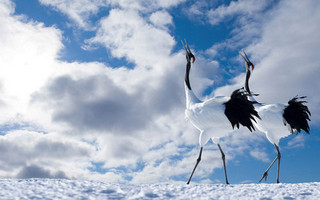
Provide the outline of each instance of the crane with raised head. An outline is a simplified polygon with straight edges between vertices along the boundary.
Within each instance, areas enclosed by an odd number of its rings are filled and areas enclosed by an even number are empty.
[[[268,172],[275,162],[278,160],[277,175],[277,183],[280,183],[279,178],[280,164],[281,154],[279,148],[279,143],[280,139],[286,137],[296,131],[300,133],[303,129],[308,135],[310,130],[308,122],[310,119],[311,114],[307,106],[305,105],[306,101],[304,100],[306,96],[297,96],[288,101],[288,104],[256,104],[255,107],[261,119],[253,123],[257,129],[265,134],[269,142],[273,144],[277,152],[277,156],[276,157],[263,174],[259,182],[261,182],[264,178],[267,179]],[[245,61],[246,70],[245,89],[248,92],[250,101],[255,101],[254,94],[251,93],[249,86],[249,80],[254,68],[254,66],[248,57],[244,50],[242,55],[240,51],[240,54]]]
[[[253,121],[255,121],[255,117],[260,118],[253,104],[255,103],[248,100],[247,93],[242,89],[238,89],[233,92],[230,97],[221,97],[223,96],[216,97],[203,101],[196,96],[192,90],[189,77],[191,66],[191,58],[193,64],[195,61],[195,57],[191,51],[186,41],[184,42],[187,44],[182,43],[186,52],[186,60],[187,60],[185,76],[185,83],[186,105],[185,114],[194,127],[200,131],[199,140],[200,148],[200,152],[187,184],[189,184],[196,169],[201,160],[202,153],[204,145],[211,139],[218,147],[222,156],[226,184],[229,184],[227,175],[225,159],[225,155],[219,143],[219,139],[228,135],[233,129],[235,127],[239,128],[241,126],[247,127],[250,131],[254,130]]]

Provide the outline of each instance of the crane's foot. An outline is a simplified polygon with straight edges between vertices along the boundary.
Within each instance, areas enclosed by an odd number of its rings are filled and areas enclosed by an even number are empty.
[[[268,172],[267,171],[265,172],[264,173],[262,177],[259,181],[259,184],[265,177],[265,181],[267,181]]]

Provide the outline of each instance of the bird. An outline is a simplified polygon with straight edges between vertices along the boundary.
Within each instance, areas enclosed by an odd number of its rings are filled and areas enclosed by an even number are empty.
[[[277,183],[280,183],[279,179],[279,175],[281,154],[279,149],[279,145],[280,139],[286,137],[295,132],[298,134],[303,130],[305,133],[310,134],[310,129],[308,121],[310,121],[311,113],[306,105],[307,101],[303,100],[307,97],[305,96],[296,96],[289,100],[287,104],[265,104],[257,103],[254,105],[258,113],[262,120],[255,121],[254,125],[259,131],[264,133],[271,144],[273,144],[277,152],[277,156],[276,157],[263,174],[259,182],[261,182],[265,177],[265,181],[267,180],[268,172],[275,162],[278,160],[277,175]],[[248,57],[244,50],[242,55],[240,51],[239,53],[245,61],[246,71],[245,86],[245,90],[248,92],[249,96],[248,98],[252,101],[256,101],[253,96],[257,96],[251,92],[249,86],[249,80],[252,73],[254,69],[254,66]]]
[[[211,139],[219,148],[222,158],[226,184],[229,184],[227,176],[225,160],[225,155],[219,143],[219,139],[231,132],[234,127],[240,128],[240,125],[248,128],[251,132],[254,128],[252,121],[255,121],[255,117],[259,119],[259,116],[253,105],[255,103],[248,100],[247,95],[243,88],[238,89],[233,92],[230,97],[225,97],[221,96],[208,99],[204,101],[200,100],[194,93],[191,87],[189,76],[191,65],[191,58],[193,64],[195,61],[195,57],[191,51],[186,40],[185,41],[186,45],[181,41],[186,52],[186,60],[187,60],[184,85],[185,85],[186,103],[185,115],[196,129],[200,131],[199,139],[200,149],[199,155],[196,161],[196,163],[188,180],[187,184],[189,184],[196,169],[201,160],[202,153],[204,145]]]

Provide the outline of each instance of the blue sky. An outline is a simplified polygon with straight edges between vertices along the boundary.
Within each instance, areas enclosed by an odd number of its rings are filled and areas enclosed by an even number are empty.
[[[191,85],[196,94],[202,99],[220,95],[230,95],[233,90],[243,86],[245,69],[244,63],[238,52],[244,48],[255,66],[250,83],[253,91],[259,94],[258,101],[268,103],[285,103],[296,95],[308,95],[308,105],[312,114],[311,134],[290,135],[279,142],[282,155],[280,181],[289,183],[319,181],[320,175],[318,171],[320,163],[316,156],[320,151],[319,121],[320,117],[318,87],[319,89],[320,60],[318,54],[320,46],[319,31],[320,3],[313,1],[258,1],[249,0],[227,1],[204,1],[168,0],[144,1],[122,0],[118,1],[90,0],[73,1],[69,0],[15,0],[5,0],[0,3],[0,92],[0,149],[0,178],[15,178],[45,177],[54,178],[90,179],[121,183],[133,183],[186,182],[195,163],[199,151],[198,132],[184,117],[185,102],[184,85],[185,55],[180,41],[186,38],[197,59],[190,74]],[[276,155],[276,151],[263,134],[258,132],[251,133],[242,128],[234,131],[230,130],[230,135],[221,141],[221,146],[226,154],[229,183],[256,183]],[[205,146],[202,160],[193,178],[193,183],[224,183],[224,177],[220,153],[216,145],[210,142]],[[269,173],[268,182],[276,182],[276,166]]]

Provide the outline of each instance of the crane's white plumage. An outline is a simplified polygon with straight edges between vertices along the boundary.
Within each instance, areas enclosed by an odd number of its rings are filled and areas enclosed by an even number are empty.
[[[230,127],[230,123],[224,113],[225,109],[224,103],[226,103],[231,97],[226,97],[212,98],[203,102],[195,97],[196,98],[187,98],[193,96],[194,96],[192,91],[186,89],[187,99],[186,105],[187,104],[185,112],[186,116],[190,121],[200,132],[199,143],[202,148],[207,142],[211,138],[215,144],[219,144],[219,138],[224,137],[230,133],[230,128],[225,127]],[[191,99],[195,101],[187,101]]]
[[[288,136],[295,130],[300,133],[301,130],[303,130],[307,133],[309,133],[309,128],[308,121],[310,121],[310,116],[311,114],[306,105],[303,104],[307,102],[302,100],[306,97],[295,97],[289,101],[288,105],[280,104],[268,104],[264,105],[260,104],[256,104],[255,107],[261,119],[260,121],[254,122],[255,127],[260,131],[264,133],[269,141],[275,146],[277,152],[277,156],[265,172],[259,182],[264,178],[267,178],[268,172],[277,159],[278,160],[277,183],[279,183],[279,176],[280,160],[281,156],[280,151],[278,146],[280,139]],[[245,89],[250,95],[249,99],[255,102],[255,100],[249,88],[249,79],[254,68],[254,66],[244,51],[243,50],[244,55],[240,54],[245,61],[246,70],[246,74]]]
[[[247,97],[247,93],[242,90],[235,90],[230,97],[218,97],[203,101],[196,97],[191,88],[189,77],[191,66],[191,59],[196,60],[190,49],[186,42],[187,48],[183,45],[186,51],[186,58],[187,60],[185,78],[186,106],[185,114],[190,121],[200,132],[199,140],[200,148],[200,152],[195,166],[187,183],[188,185],[200,161],[202,153],[203,147],[209,140],[211,138],[214,143],[217,144],[222,156],[226,182],[228,184],[225,161],[225,156],[219,143],[219,139],[226,136],[235,125],[238,129],[240,125],[245,126],[251,131],[254,127],[252,123],[254,116],[259,118],[259,117],[253,106],[253,102],[249,101]]]
[[[283,113],[285,108],[285,104],[270,104],[266,105],[257,105],[256,108],[257,112],[258,112],[261,119],[256,122],[254,122],[254,124],[258,130],[265,133],[267,138],[270,142],[270,143],[278,145],[281,138],[287,137],[287,136],[291,134],[287,126],[284,125]]]

